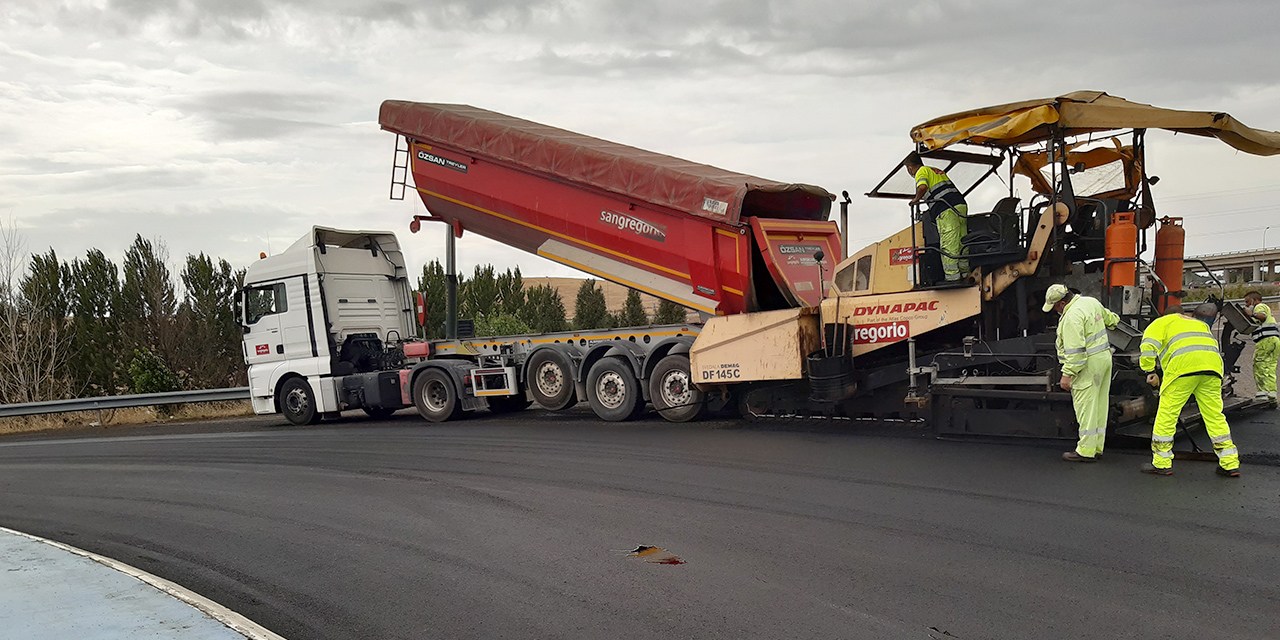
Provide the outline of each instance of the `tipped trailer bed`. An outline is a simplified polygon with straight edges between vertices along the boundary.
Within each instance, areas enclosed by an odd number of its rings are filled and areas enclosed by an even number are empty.
[[[818,281],[822,270],[814,257],[820,251],[831,266],[840,256],[840,235],[835,222],[827,220],[834,196],[820,187],[771,181],[663,155],[465,105],[385,101],[378,118],[383,129],[397,134],[397,170],[411,179],[430,215],[418,218],[448,222],[459,236],[465,229],[613,282],[681,304],[709,316],[818,305],[827,287]],[[829,285],[831,269],[822,274]]]

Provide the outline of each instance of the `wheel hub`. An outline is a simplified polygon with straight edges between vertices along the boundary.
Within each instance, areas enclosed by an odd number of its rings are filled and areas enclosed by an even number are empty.
[[[437,380],[429,380],[425,386],[423,397],[424,402],[430,410],[437,412],[443,411],[448,401],[448,392],[443,383]]]
[[[540,366],[535,377],[539,391],[548,397],[553,397],[559,394],[563,388],[564,378],[561,368],[553,362],[546,362]]]
[[[301,388],[294,388],[289,391],[285,398],[286,409],[291,413],[295,415],[302,415],[309,407],[309,402],[306,394]]]
[[[683,406],[690,403],[692,396],[690,381],[688,373],[683,371],[670,371],[665,378],[661,386],[661,390],[664,402],[669,407]]]
[[[615,372],[609,371],[600,376],[596,384],[597,397],[602,405],[610,409],[615,409],[621,406],[625,400],[627,392],[626,383],[622,376]]]

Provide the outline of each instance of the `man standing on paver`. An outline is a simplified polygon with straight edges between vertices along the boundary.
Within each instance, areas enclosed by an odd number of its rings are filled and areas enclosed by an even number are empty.
[[[1187,400],[1194,395],[1207,431],[1219,460],[1218,474],[1230,477],[1240,476],[1238,452],[1232,440],[1228,424],[1223,414],[1221,381],[1223,373],[1223,364],[1217,340],[1209,329],[1219,309],[1212,303],[1203,303],[1192,312],[1178,305],[1171,305],[1162,317],[1151,323],[1144,333],[1141,345],[1140,365],[1143,371],[1149,372],[1147,380],[1151,385],[1160,387],[1160,398],[1152,433],[1152,462],[1141,469],[1145,474],[1172,475],[1173,443],[1178,418]],[[1164,378],[1154,372],[1158,365]]]
[[[1268,402],[1271,408],[1277,408],[1277,361],[1280,354],[1280,331],[1269,305],[1262,302],[1262,294],[1257,291],[1249,291],[1244,298],[1248,312],[1252,318],[1261,324],[1251,333],[1255,343],[1253,370],[1257,389],[1255,400]]]
[[[1053,284],[1046,291],[1044,312],[1055,311],[1061,315],[1057,328],[1057,350],[1063,373],[1059,385],[1071,393],[1079,429],[1079,437],[1076,450],[1062,454],[1063,460],[1073,462],[1094,462],[1102,455],[1105,441],[1112,367],[1112,357],[1107,330],[1115,327],[1119,319],[1117,315],[1104,307],[1096,299],[1071,292],[1064,284]]]
[[[963,248],[961,240],[967,233],[967,222],[968,208],[963,194],[943,171],[924,165],[920,156],[913,152],[905,159],[904,168],[916,182],[916,193],[909,204],[914,205],[926,199],[930,201],[926,222],[932,222],[936,227],[939,237],[939,247],[942,251],[941,260],[946,282],[958,282],[969,272],[968,261],[961,257]]]

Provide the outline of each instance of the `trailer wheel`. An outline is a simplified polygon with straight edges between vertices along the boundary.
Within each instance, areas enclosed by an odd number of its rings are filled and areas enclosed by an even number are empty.
[[[689,422],[697,419],[703,411],[705,404],[705,394],[693,386],[690,370],[690,362],[688,357],[682,354],[671,354],[659,361],[652,373],[649,380],[650,397],[655,409],[668,422]]]
[[[281,412],[288,421],[295,425],[309,425],[318,422],[320,416],[317,410],[314,394],[308,382],[304,378],[294,377],[288,379],[279,387],[277,400]]]
[[[549,348],[535,353],[529,361],[528,370],[528,382],[530,391],[535,401],[544,408],[555,411],[563,409],[576,403],[575,391],[571,368],[563,355]]]
[[[596,362],[590,369],[587,380],[587,393],[589,403],[594,413],[603,420],[616,422],[627,420],[633,416],[642,402],[640,387],[628,361],[619,357],[605,357]]]
[[[519,394],[511,396],[501,396],[489,397],[487,401],[491,412],[496,414],[505,413],[510,413],[523,410],[530,406],[531,401],[522,395]]]
[[[377,408],[365,406],[361,408],[369,417],[378,420],[382,420],[388,418],[395,413],[398,409],[383,407],[379,407]]]
[[[427,369],[414,380],[413,395],[415,405],[422,417],[431,422],[442,422],[458,417],[462,411],[457,390],[450,376],[445,372],[438,369]]]

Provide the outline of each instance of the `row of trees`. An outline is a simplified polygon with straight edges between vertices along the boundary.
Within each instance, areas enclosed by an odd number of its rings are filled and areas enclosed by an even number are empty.
[[[568,321],[563,299],[555,288],[544,284],[525,289],[521,273],[518,267],[498,273],[492,265],[476,266],[471,276],[458,275],[458,317],[474,319],[477,336],[508,335],[551,332],[573,329],[580,330],[677,323],[685,322],[687,311],[683,306],[662,300],[651,319],[645,310],[639,295],[635,290],[629,291],[623,309],[617,314],[608,311],[603,290],[591,279],[585,280],[579,288],[574,304],[573,322]],[[427,334],[432,339],[444,337],[446,306],[447,276],[438,260],[425,265],[418,283],[418,290],[424,292],[427,303]]]
[[[178,275],[182,284],[181,297],[169,268],[164,244],[137,236],[118,266],[95,248],[70,261],[61,260],[53,249],[27,258],[22,241],[14,227],[0,229],[0,403],[36,402],[51,399],[244,385],[245,375],[240,346],[241,335],[232,304],[244,276],[225,261],[203,254],[187,256]]]
[[[234,310],[237,293],[243,284],[244,270],[234,270],[227,261],[203,254],[187,255],[175,280],[164,243],[137,235],[118,266],[97,248],[69,261],[61,259],[53,249],[29,257],[15,227],[0,225],[0,405],[66,398],[238,386],[247,384],[242,352],[242,333]],[[499,273],[489,264],[459,279],[459,317],[475,319],[477,335],[505,335],[685,322],[685,308],[665,300],[650,319],[637,292],[629,292],[624,309],[616,314],[608,312],[603,290],[592,279],[584,282],[577,293],[572,323],[568,322],[564,302],[556,289],[545,284],[525,290],[519,268]],[[426,293],[429,338],[443,338],[446,279],[439,261],[425,265],[418,289]]]

